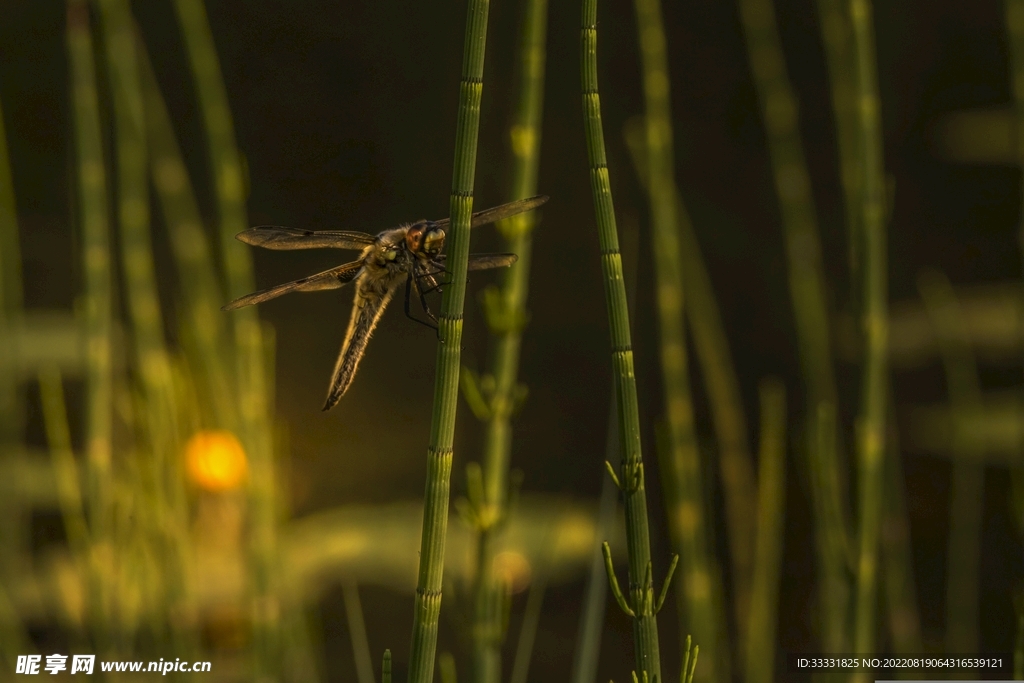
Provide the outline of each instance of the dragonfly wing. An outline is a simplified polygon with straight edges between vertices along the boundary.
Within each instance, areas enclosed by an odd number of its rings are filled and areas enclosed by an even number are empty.
[[[237,234],[235,238],[249,245],[275,250],[294,250],[324,248],[331,248],[361,250],[374,242],[374,236],[366,233],[349,231],[314,231],[278,226],[257,226]]]
[[[482,253],[480,254],[469,254],[468,270],[475,271],[511,266],[519,259],[515,253]],[[446,260],[446,254],[441,254],[436,257],[420,271],[419,277],[435,276],[444,272]]]
[[[512,266],[518,259],[518,255],[511,253],[499,253],[495,254],[470,254],[468,264],[468,271],[474,271]]]
[[[237,309],[249,305],[258,304],[291,292],[304,292],[317,291],[340,288],[354,279],[362,267],[362,261],[354,261],[317,274],[286,283],[238,298],[224,306],[222,310],[228,311]]]
[[[518,200],[477,212],[472,214],[471,227],[478,227],[499,221],[509,217],[535,209],[547,202],[549,197],[545,195],[539,195],[532,197]],[[450,222],[450,217],[435,222],[438,227],[446,227]]]
[[[393,287],[381,295],[368,296],[357,293],[355,299],[348,329],[333,372],[323,411],[329,410],[335,406],[351,385],[370,338],[394,293]]]

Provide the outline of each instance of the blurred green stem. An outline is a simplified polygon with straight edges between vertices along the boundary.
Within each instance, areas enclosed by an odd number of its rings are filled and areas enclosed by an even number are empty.
[[[734,576],[743,576],[751,571],[756,503],[755,480],[752,460],[747,441],[747,425],[738,380],[721,316],[695,231],[680,194],[675,190],[677,224],[682,264],[683,290],[686,294],[685,312],[702,375],[705,379],[718,447],[718,461],[725,498],[730,551]],[[645,142],[645,128],[638,116],[626,123],[625,137],[639,180],[645,187],[648,181]],[[733,604],[737,624],[747,624],[746,610],[737,599]]]
[[[374,677],[370,650],[364,617],[357,584],[353,581],[345,581],[342,586],[343,592],[343,598],[357,675],[356,680],[360,683],[374,683]]]
[[[821,645],[824,652],[833,654],[845,652],[849,638],[847,618],[849,613],[851,549],[847,542],[846,523],[840,501],[840,491],[836,463],[836,407],[828,402],[822,402],[817,409],[816,419],[808,436],[807,446],[814,514],[815,537],[817,554],[818,586],[817,595],[821,610]]]
[[[984,470],[981,465],[977,442],[963,437],[964,427],[954,428],[951,497],[949,511],[949,538],[947,555],[946,608],[946,653],[969,653],[978,651],[979,603],[980,579],[979,575],[984,487]],[[952,414],[960,418],[981,412],[982,406],[981,388],[966,326],[953,287],[943,273],[935,270],[924,270],[918,276],[918,288],[935,330],[945,368],[947,388]]]
[[[472,210],[489,2],[485,0],[470,0],[467,7],[462,76],[461,80],[450,208],[451,225],[446,239],[447,265],[451,273],[450,284],[444,289],[439,320],[436,375],[428,459],[420,558],[414,614],[409,676],[410,683],[430,683],[433,677],[442,590],[444,551],[447,527],[454,434],[458,397],[463,315],[468,263],[470,221]]]
[[[888,296],[887,291],[887,250],[884,209],[884,160],[875,50],[870,0],[851,0],[849,8],[853,29],[859,123],[858,133],[860,166],[862,174],[862,233],[864,245],[863,326],[866,342],[860,417],[858,423],[859,461],[858,493],[859,503],[857,585],[854,617],[854,652],[862,654],[876,650],[875,611],[877,593],[879,532],[883,505],[886,417]]]
[[[140,40],[136,45],[144,104],[150,173],[168,232],[177,270],[186,317],[177,324],[186,333],[182,344],[188,349],[189,362],[196,367],[204,415],[209,415],[213,426],[235,430],[236,420],[232,387],[233,369],[228,365],[225,345],[226,321],[219,309],[225,299],[193,189],[175,135],[172,123],[144,44]]]
[[[634,618],[635,669],[642,675],[646,673],[650,680],[662,680],[655,606],[638,408],[627,300],[605,149],[598,84],[597,53],[597,0],[582,0],[581,60],[582,99],[592,192],[598,229],[606,302],[609,320],[613,368],[623,451],[623,459],[617,478],[625,500],[629,567],[630,610]]]
[[[501,614],[485,606],[494,603],[494,592],[501,590],[492,574],[495,538],[506,515],[512,433],[511,418],[525,394],[525,387],[517,382],[523,329],[528,315],[526,309],[535,214],[528,212],[509,218],[499,226],[506,239],[507,251],[518,255],[518,261],[505,271],[501,288],[489,287],[484,293],[484,303],[494,347],[490,381],[494,388],[487,397],[488,412],[483,458],[484,508],[479,515],[479,563],[476,569],[475,623],[472,629],[474,653],[473,677],[477,683],[499,683],[501,667],[501,648],[504,632],[500,625]],[[540,149],[546,52],[547,0],[527,0],[518,50],[520,64],[518,104],[510,135],[513,158],[511,201],[536,195]],[[473,377],[467,372],[464,381]]]
[[[707,514],[702,485],[702,465],[696,439],[684,315],[685,295],[681,258],[674,173],[673,132],[671,123],[669,75],[660,0],[635,0],[645,99],[646,184],[651,212],[652,241],[660,338],[660,355],[668,442],[663,454],[664,475],[673,480],[666,496],[669,522],[682,562],[682,590],[678,590],[682,634],[691,630],[706,647],[709,665],[702,668],[701,678],[714,679],[727,658],[718,640],[722,625],[709,586],[710,568],[708,549]],[[730,534],[733,560],[738,571],[734,579],[738,615],[744,624],[749,603],[751,538]]]
[[[886,461],[885,508],[881,535],[882,573],[890,636],[895,655],[912,655],[923,652],[919,615],[917,605],[917,592],[914,578],[912,549],[910,545],[909,521],[907,517],[904,480],[897,426],[892,418],[887,432],[889,456]],[[913,678],[917,674],[908,670],[901,678]],[[893,409],[892,390],[890,385],[890,417]]]
[[[64,527],[69,546],[77,561],[80,571],[87,571],[90,538],[85,518],[78,470],[73,456],[68,418],[65,404],[63,383],[59,369],[53,367],[40,372],[39,383],[44,424]]]
[[[757,87],[786,241],[790,293],[797,328],[798,344],[811,413],[821,401],[836,402],[835,382],[831,359],[826,289],[814,202],[799,127],[799,106],[788,78],[774,11],[770,0],[740,0],[739,4],[752,74]]]
[[[77,166],[78,192],[85,284],[82,308],[87,358],[86,443],[87,465],[87,496],[92,539],[99,547],[110,547],[112,535],[111,476],[113,383],[111,342],[112,330],[112,273],[106,179],[96,83],[93,46],[87,0],[67,0],[67,44],[70,64]],[[88,613],[98,653],[106,654],[111,646],[108,600],[112,599],[99,571],[89,571]]]
[[[762,381],[760,388],[761,412],[758,507],[757,516],[758,522],[750,618],[745,645],[747,650],[744,665],[746,683],[769,683],[774,680],[776,643],[775,638],[778,620],[779,585],[785,525],[786,475],[786,405],[785,386],[778,380],[773,378]]]
[[[234,395],[238,405],[238,430],[250,464],[248,553],[252,592],[255,667],[257,676],[277,677],[280,672],[281,634],[276,615],[281,611],[276,586],[278,573],[276,529],[279,509],[273,484],[275,479],[272,428],[267,386],[265,336],[253,306],[234,311],[230,319],[233,326],[236,390]],[[203,0],[175,0],[175,7],[192,71],[208,144],[209,162],[215,183],[222,260],[228,298],[235,298],[251,291],[254,281],[251,255],[243,244],[233,238],[247,226],[243,164],[236,142],[227,94]]]
[[[856,94],[854,79],[855,71],[852,48],[852,30],[845,0],[818,0],[817,4],[823,44],[827,60],[836,132],[837,151],[846,213],[846,226],[848,241],[848,258],[853,282],[857,282],[861,265],[861,200],[860,193],[862,179],[857,150],[857,126],[858,118]],[[855,311],[860,293],[854,285],[851,289],[853,307]]]
[[[530,664],[535,643],[547,582],[546,570],[542,566],[535,569],[528,593],[524,614],[511,675],[509,683],[527,683]]]

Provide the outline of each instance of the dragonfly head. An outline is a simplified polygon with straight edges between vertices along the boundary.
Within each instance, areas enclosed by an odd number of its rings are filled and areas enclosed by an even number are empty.
[[[439,253],[443,247],[445,238],[445,231],[430,222],[421,222],[410,227],[406,235],[407,248],[414,253],[425,253],[431,255]]]

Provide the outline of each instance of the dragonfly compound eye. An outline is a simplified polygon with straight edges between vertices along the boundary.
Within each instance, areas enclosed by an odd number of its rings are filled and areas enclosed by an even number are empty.
[[[424,250],[431,253],[439,252],[443,248],[445,237],[445,231],[441,229],[433,229],[426,233],[424,241]]]

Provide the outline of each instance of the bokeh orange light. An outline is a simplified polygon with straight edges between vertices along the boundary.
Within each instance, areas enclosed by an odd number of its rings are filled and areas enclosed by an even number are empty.
[[[248,466],[246,456],[241,444],[235,435],[226,430],[205,430],[197,433],[189,439],[185,451],[186,472],[190,482],[207,491],[220,492],[235,489],[244,482],[248,474]]]

